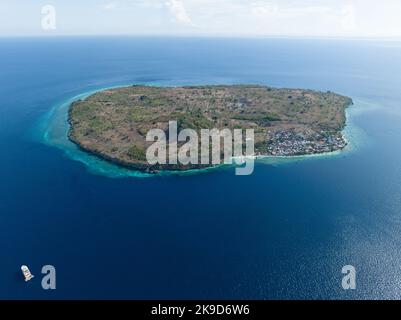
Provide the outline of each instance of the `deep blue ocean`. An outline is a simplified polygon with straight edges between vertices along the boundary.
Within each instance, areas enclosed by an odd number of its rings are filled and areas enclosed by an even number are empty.
[[[67,38],[2,38],[0,42],[0,299],[93,299],[97,298],[128,299],[396,299],[401,298],[401,43],[380,41],[269,39],[144,38],[125,37]],[[355,105],[348,110],[350,148],[340,154],[292,161],[260,161],[251,176],[236,176],[232,167],[197,174],[138,177],[85,155],[66,142],[63,110],[74,97],[102,88],[131,84],[166,85],[209,84],[234,84],[238,83],[330,90],[353,97]],[[46,291],[41,288],[41,267],[50,264],[57,269],[57,289]],[[357,271],[357,290],[345,291],[341,286],[343,265],[353,265]],[[24,283],[20,269],[21,264],[27,264],[35,277],[30,283]]]

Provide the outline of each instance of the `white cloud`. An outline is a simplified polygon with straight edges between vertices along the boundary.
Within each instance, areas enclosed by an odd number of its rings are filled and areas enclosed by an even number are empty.
[[[188,14],[183,2],[180,0],[167,0],[166,5],[169,9],[171,13],[178,22],[188,25],[192,25],[193,24],[191,19],[189,15]]]
[[[250,8],[251,14],[252,14],[257,17],[277,16],[279,12],[279,6],[271,3],[255,2],[257,3],[251,3],[251,10]]]
[[[341,25],[344,30],[349,30],[351,31],[356,29],[357,28],[356,19],[355,10],[354,6],[350,5],[346,5],[342,8],[342,12]]]
[[[116,8],[117,7],[117,3],[115,2],[109,2],[111,3],[106,3],[99,6],[104,10],[112,10]]]
[[[269,31],[271,33],[295,35],[304,33],[310,35],[335,35],[348,34],[357,29],[356,10],[354,6],[349,4],[333,4],[317,5],[317,1],[307,1],[295,3],[288,3],[275,1],[271,2],[261,0],[250,3],[249,14],[255,19],[253,26],[261,33]]]
[[[337,15],[335,8],[324,6],[287,6],[281,6],[277,4],[262,2],[264,1],[255,2],[250,5],[251,9],[250,10],[254,16],[263,18],[270,17],[274,17],[278,19],[283,19],[299,17],[314,16],[316,17],[322,15]],[[345,13],[349,13],[349,10],[348,11]],[[348,6],[346,9],[349,9]]]
[[[186,34],[250,36],[320,36],[383,37],[401,37],[401,0],[388,0],[384,1],[370,0],[100,0],[80,1],[78,6],[78,1],[52,0],[62,22],[55,33],[60,34]],[[37,0],[16,1],[12,0],[0,0],[0,11],[8,12],[0,21],[0,35],[42,34],[37,21]]]

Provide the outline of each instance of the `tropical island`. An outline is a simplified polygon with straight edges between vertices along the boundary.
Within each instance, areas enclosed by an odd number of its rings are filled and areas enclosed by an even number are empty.
[[[185,170],[203,167],[199,165],[149,165],[146,159],[146,150],[152,142],[146,141],[147,132],[151,129],[162,129],[168,134],[169,121],[177,121],[178,129],[192,129],[198,132],[202,129],[254,129],[255,156],[294,156],[324,153],[341,150],[348,144],[342,134],[346,122],[346,108],[352,104],[352,99],[329,91],[323,92],[301,89],[283,89],[254,85],[189,86],[183,87],[156,87],[135,85],[128,87],[104,90],[96,93],[83,100],[75,101],[69,109],[69,138],[81,148],[102,158],[125,167],[151,172],[158,170]]]

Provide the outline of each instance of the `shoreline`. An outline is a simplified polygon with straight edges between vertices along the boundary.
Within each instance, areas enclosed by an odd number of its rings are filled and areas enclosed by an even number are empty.
[[[46,126],[43,136],[44,142],[49,145],[63,150],[69,158],[85,164],[91,172],[112,177],[151,177],[169,175],[189,175],[207,172],[218,169],[233,167],[237,166],[233,160],[233,164],[222,164],[200,168],[193,168],[181,170],[170,170],[172,169],[159,170],[154,173],[150,173],[145,170],[122,163],[116,159],[109,158],[100,153],[85,149],[80,144],[70,137],[70,131],[71,125],[69,121],[69,113],[71,105],[78,100],[83,100],[96,93],[105,90],[117,88],[123,88],[135,84],[123,84],[121,85],[103,87],[83,92],[56,104],[45,115],[43,120],[47,123],[41,125]],[[306,160],[337,156],[345,153],[351,146],[350,140],[347,134],[350,124],[350,109],[354,109],[354,103],[345,108],[346,118],[346,122],[341,132],[343,138],[346,142],[345,148],[328,152],[299,155],[282,156],[272,155],[262,155],[252,156],[256,162],[261,163],[271,162],[276,163]],[[61,128],[54,127],[53,118],[55,114],[59,117],[63,117],[66,123],[60,125],[65,125],[64,138],[75,147],[76,151],[68,145],[67,141],[60,141],[62,142],[52,141],[51,132]],[[79,151],[87,156],[76,154],[74,152]],[[148,86],[160,86],[160,84],[152,84]],[[59,135],[58,139],[62,139]],[[97,165],[101,167],[94,167]]]

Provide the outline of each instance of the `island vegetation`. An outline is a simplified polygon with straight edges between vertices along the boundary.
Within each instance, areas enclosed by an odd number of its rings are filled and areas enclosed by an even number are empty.
[[[69,138],[85,150],[117,164],[136,169],[150,171],[157,169],[185,170],[200,166],[166,166],[154,168],[146,162],[146,150],[150,143],[145,140],[148,130],[158,128],[168,132],[168,121],[177,121],[178,129],[193,129],[197,131],[204,129],[254,129],[255,155],[278,156],[291,156],[324,153],[343,149],[347,143],[342,134],[346,121],[345,109],[353,102],[350,98],[331,92],[323,92],[301,89],[283,89],[254,85],[189,86],[185,87],[158,87],[134,85],[134,86],[106,90],[96,93],[83,100],[72,103],[69,112],[70,131]]]

